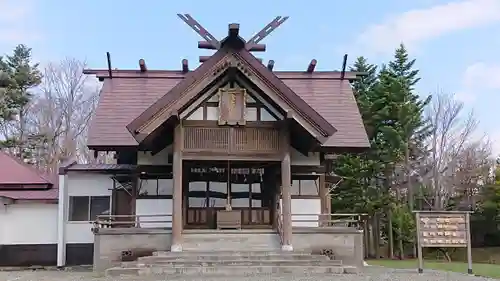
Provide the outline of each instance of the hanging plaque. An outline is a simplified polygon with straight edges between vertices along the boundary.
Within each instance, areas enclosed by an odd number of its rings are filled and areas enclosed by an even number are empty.
[[[245,110],[246,106],[245,102],[246,90],[244,89],[228,88],[230,89],[219,89],[219,125],[245,125]]]

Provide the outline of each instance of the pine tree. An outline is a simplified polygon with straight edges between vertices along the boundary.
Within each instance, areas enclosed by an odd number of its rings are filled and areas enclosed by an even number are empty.
[[[33,96],[30,90],[40,84],[42,76],[39,67],[39,63],[32,63],[32,49],[22,44],[15,48],[12,55],[8,55],[4,57],[0,57],[0,72],[3,78],[1,80],[4,87],[0,94],[2,99],[6,101],[7,106],[3,106],[2,111],[3,122],[10,122],[18,129],[8,139],[1,142],[1,146],[12,148],[17,156],[26,159],[32,158],[31,142],[34,138],[27,133],[25,114],[26,107],[31,100]],[[17,114],[17,118],[11,118]]]

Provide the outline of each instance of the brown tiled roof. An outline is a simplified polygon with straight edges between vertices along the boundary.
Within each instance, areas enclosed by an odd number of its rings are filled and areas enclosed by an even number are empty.
[[[8,190],[0,191],[0,197],[9,198],[15,200],[54,200],[58,199],[58,188],[50,188],[52,189],[40,190]]]
[[[27,187],[32,186],[41,186],[46,188],[49,185],[53,185],[51,179],[43,173],[32,166],[21,161],[21,160],[14,157],[0,150],[0,186],[12,185],[25,186]]]
[[[335,128],[307,103],[278,78],[275,74],[266,67],[245,48],[241,48],[234,50],[230,48],[222,48],[213,55],[198,68],[193,71],[186,74],[185,78],[144,111],[127,126],[128,132],[136,132],[143,125],[156,115],[160,111],[162,111],[170,106],[180,99],[185,91],[198,81],[203,80],[204,74],[212,69],[225,58],[226,54],[230,53],[238,57],[244,64],[246,68],[252,69],[258,74],[259,78],[267,84],[276,89],[279,96],[283,100],[297,113],[306,119],[309,123],[318,128],[323,136],[328,137],[332,135],[336,132]]]
[[[113,79],[106,79],[102,89],[99,104],[90,124],[88,146],[93,147],[136,146],[137,142],[125,127],[185,77],[180,71],[148,71],[144,73],[134,70],[113,70]],[[285,72],[275,71],[274,74],[278,77],[291,89],[315,110],[337,130],[323,145],[330,147],[340,147],[363,148],[369,147],[368,141],[363,123],[348,80],[340,80],[340,72]],[[108,70],[87,70],[86,74],[95,74],[101,78],[108,78]],[[356,73],[346,73],[346,79],[355,78]]]
[[[15,200],[54,200],[58,198],[57,180],[57,176],[48,175],[40,171],[34,167],[21,161],[21,160],[9,155],[1,150],[0,153],[0,197],[9,198]]]

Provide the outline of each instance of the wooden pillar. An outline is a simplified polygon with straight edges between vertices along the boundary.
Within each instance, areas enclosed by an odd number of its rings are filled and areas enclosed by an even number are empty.
[[[281,140],[282,149],[281,172],[281,182],[282,203],[283,225],[283,242],[282,249],[285,251],[293,251],[292,240],[291,242],[292,234],[292,229],[291,206],[291,169],[290,146],[290,138],[289,131],[285,128],[282,135]]]
[[[172,167],[173,175],[173,189],[172,232],[172,241],[171,252],[178,252],[182,251],[182,235],[183,221],[182,202],[183,198],[182,193],[182,173],[183,175],[182,166],[182,156],[183,136],[182,127],[179,123],[175,129],[174,133],[173,156],[173,163]]]
[[[321,209],[321,215],[319,219],[319,226],[325,226],[325,221],[329,220],[329,216],[328,216],[324,214],[328,214],[327,207],[328,202],[328,197],[327,193],[328,191],[326,185],[325,178],[325,174],[321,174],[319,177],[318,183],[318,187],[320,199]]]

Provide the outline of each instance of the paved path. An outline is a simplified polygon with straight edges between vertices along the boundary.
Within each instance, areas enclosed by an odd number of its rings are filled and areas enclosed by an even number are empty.
[[[208,278],[184,277],[173,278],[173,276],[169,276],[168,279],[159,277],[136,277],[110,278],[100,277],[90,272],[49,271],[41,271],[35,272],[31,271],[11,272],[0,272],[0,280],[3,281],[113,281],[135,281],[159,281],[163,280],[180,281],[260,281],[268,280],[271,281],[327,281],[333,280],[340,281],[436,281],[488,281],[496,279],[483,278],[470,276],[463,274],[432,271],[427,271],[423,274],[418,274],[413,270],[398,270],[375,267],[370,267],[365,269],[362,274],[354,275],[305,276],[269,276],[247,277],[212,277]]]

